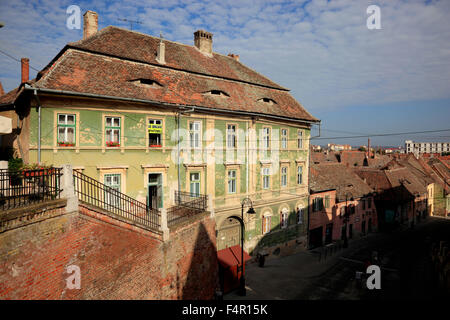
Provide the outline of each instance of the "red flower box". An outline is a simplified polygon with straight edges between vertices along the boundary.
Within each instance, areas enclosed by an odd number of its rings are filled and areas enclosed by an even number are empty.
[[[117,142],[107,141],[106,144],[107,147],[120,147],[120,143]]]
[[[162,147],[162,145],[150,145],[149,147],[155,148],[158,147]]]

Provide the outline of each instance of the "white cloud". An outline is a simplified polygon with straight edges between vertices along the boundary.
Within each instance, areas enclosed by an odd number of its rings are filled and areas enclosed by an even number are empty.
[[[97,2],[79,1],[82,10],[92,9],[98,12],[100,28],[111,24],[125,27],[129,26],[116,18],[138,19],[144,24],[136,27],[140,31],[155,35],[162,31],[167,39],[193,44],[193,32],[200,27],[214,33],[214,50],[226,54],[230,52],[240,54],[241,61],[282,85],[291,89],[293,94],[311,112],[354,105],[383,104],[391,102],[442,99],[450,99],[450,23],[448,19],[450,8],[450,1],[418,1],[382,0],[377,2],[381,9],[381,30],[367,30],[366,25],[366,9],[373,1],[336,0],[286,1],[175,1],[129,1]],[[11,3],[1,2],[0,7],[1,19],[7,26],[0,30],[0,48],[18,57],[29,56],[31,64],[41,68],[68,42],[81,39],[82,30],[74,31],[65,29],[65,9],[72,3],[68,1],[51,2],[42,0],[39,6],[33,6],[22,0]],[[20,76],[20,65],[1,55],[0,60],[0,79],[7,90],[17,87]]]

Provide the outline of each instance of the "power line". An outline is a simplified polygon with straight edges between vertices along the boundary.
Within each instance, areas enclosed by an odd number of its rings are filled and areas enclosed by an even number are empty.
[[[18,62],[20,62],[22,61],[9,54],[5,52],[0,49],[0,53],[1,53],[10,58]],[[29,64],[29,67],[38,72],[41,70],[35,68]]]
[[[363,135],[355,136],[351,136],[331,137],[323,137],[311,138],[311,140],[315,140],[336,139],[345,139],[362,138],[366,138],[384,136],[395,136],[400,135],[419,134],[426,133],[441,132],[450,131],[450,129],[444,129],[440,130],[431,130],[425,131],[405,132],[393,133],[379,134]]]

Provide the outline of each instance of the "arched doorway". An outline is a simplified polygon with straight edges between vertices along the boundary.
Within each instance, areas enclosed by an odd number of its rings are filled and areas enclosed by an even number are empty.
[[[228,217],[223,221],[218,230],[217,237],[217,250],[221,250],[236,245],[240,245],[241,226],[238,220],[232,217]]]

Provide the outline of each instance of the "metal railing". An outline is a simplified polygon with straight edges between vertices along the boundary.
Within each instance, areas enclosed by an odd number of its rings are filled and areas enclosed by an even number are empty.
[[[74,170],[73,172],[75,193],[77,194],[79,201],[83,202],[96,207],[103,209],[104,211],[129,221],[152,229],[159,229],[160,225],[160,213],[158,210],[149,208],[147,205],[128,196],[115,189],[100,182],[78,171]]]
[[[44,168],[46,169],[24,170],[18,170],[14,171],[6,169],[0,169],[0,209],[5,210],[27,206],[31,204],[43,202],[50,200],[59,199],[61,191],[60,186],[61,168]]]
[[[192,216],[202,212],[206,211],[208,203],[208,196],[192,193],[179,191],[175,191],[175,206],[171,207],[167,209],[167,222],[169,227],[174,224]]]

